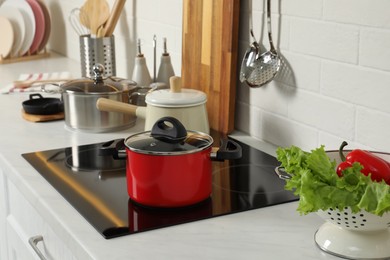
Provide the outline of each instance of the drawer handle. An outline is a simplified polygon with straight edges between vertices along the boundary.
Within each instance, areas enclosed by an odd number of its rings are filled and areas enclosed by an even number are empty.
[[[41,260],[47,260],[47,258],[45,257],[37,246],[38,243],[42,241],[43,241],[43,237],[41,235],[37,235],[37,236],[32,237],[29,239],[29,243],[38,256]]]

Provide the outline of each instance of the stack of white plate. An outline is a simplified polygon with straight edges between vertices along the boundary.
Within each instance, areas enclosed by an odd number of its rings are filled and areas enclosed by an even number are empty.
[[[1,37],[0,46],[0,59],[13,58],[36,54],[42,51],[45,47],[48,41],[51,29],[51,20],[47,6],[42,1],[44,0],[5,0],[0,6],[0,33]]]

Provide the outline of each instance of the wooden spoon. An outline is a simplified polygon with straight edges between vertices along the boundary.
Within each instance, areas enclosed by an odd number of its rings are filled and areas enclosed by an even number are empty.
[[[99,27],[100,27],[105,24],[110,14],[109,10],[109,6],[106,0],[87,0],[81,8],[82,12],[85,13],[88,17],[91,33],[93,35],[97,35]]]
[[[112,10],[104,29],[105,29],[105,32],[104,33],[106,37],[110,37],[112,35],[119,18],[120,15],[123,9],[126,0],[116,0],[114,3]]]

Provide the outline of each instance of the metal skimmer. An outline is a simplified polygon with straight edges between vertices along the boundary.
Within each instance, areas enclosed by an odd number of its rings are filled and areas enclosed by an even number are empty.
[[[246,82],[250,87],[261,87],[269,82],[274,79],[280,68],[281,64],[281,60],[273,44],[272,36],[271,21],[271,5],[270,0],[267,0],[267,21],[268,37],[270,46],[270,50],[263,53],[257,56],[253,63],[247,68],[247,72],[251,71],[244,76],[246,77],[240,77],[241,80]]]

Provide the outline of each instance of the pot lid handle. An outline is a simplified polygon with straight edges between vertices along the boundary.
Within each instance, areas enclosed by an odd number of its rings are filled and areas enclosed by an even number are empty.
[[[93,79],[95,84],[102,83],[103,83],[104,68],[105,67],[101,64],[98,63],[93,66],[94,79],[93,77]]]
[[[164,142],[173,143],[177,143],[181,142],[185,140],[187,136],[187,131],[182,123],[177,119],[173,117],[163,117],[156,121],[156,122],[153,126],[151,131],[151,135],[154,139],[155,138]]]

